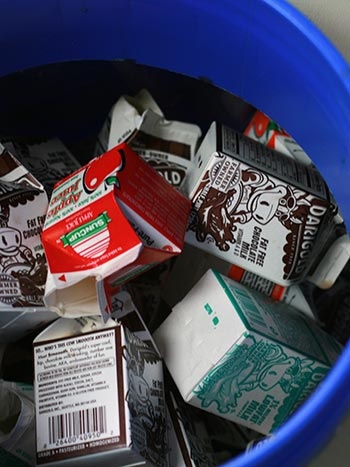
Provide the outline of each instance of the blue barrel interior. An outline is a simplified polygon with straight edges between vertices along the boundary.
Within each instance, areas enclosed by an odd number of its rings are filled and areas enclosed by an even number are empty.
[[[347,225],[350,226],[350,195],[348,185],[350,177],[350,68],[331,44],[309,21],[283,0],[176,0],[103,0],[17,0],[1,4],[0,65],[0,132],[26,135],[55,132],[72,143],[89,131],[95,131],[102,122],[116,91],[128,92],[137,91],[142,75],[144,86],[149,88],[162,80],[163,84],[154,91],[168,117],[199,122],[204,129],[212,116],[215,102],[203,101],[201,89],[213,86],[243,98],[241,105],[233,114],[230,109],[230,98],[226,93],[206,94],[214,99],[218,97],[221,120],[243,125],[252,110],[251,105],[264,111],[286,128],[312,158],[326,179],[338,202]],[[227,463],[231,467],[304,465],[329,439],[350,404],[350,343],[324,382],[268,443]],[[181,87],[183,77],[191,77],[189,86]],[[187,109],[176,99],[181,94],[182,104],[191,99]],[[90,116],[81,122],[79,114]],[[95,113],[88,112],[93,102]],[[71,64],[65,70],[63,63]]]

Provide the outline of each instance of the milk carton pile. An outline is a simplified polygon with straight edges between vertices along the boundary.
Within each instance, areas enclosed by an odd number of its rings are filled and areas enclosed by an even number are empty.
[[[319,385],[336,361],[349,334],[346,325],[350,314],[347,297],[337,291],[347,289],[350,251],[349,237],[337,205],[318,169],[291,136],[258,110],[246,128],[233,129],[217,120],[204,130],[196,124],[167,119],[150,93],[144,89],[134,96],[123,95],[114,104],[96,138],[95,148],[82,167],[60,139],[22,141],[3,137],[0,158],[0,385],[2,414],[0,418],[0,463],[6,458],[6,465],[75,466],[102,466],[213,467],[245,451],[276,432]],[[19,345],[28,359],[29,386],[15,361],[12,372],[7,373],[12,345]],[[338,299],[341,316],[328,319],[324,303]]]

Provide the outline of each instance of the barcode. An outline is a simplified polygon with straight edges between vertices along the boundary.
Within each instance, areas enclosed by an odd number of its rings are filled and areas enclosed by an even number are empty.
[[[89,408],[84,410],[80,410],[73,412],[56,415],[48,418],[48,425],[49,443],[51,444],[62,439],[71,438],[92,433],[107,433],[106,408],[104,405],[99,407]]]

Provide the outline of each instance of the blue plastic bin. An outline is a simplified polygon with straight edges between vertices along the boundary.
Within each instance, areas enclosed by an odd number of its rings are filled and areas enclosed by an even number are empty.
[[[282,0],[22,0],[4,1],[0,5],[1,26],[0,39],[0,76],[5,75],[32,67],[65,61],[86,60],[114,60],[125,59],[194,77],[205,77],[217,86],[239,96],[267,113],[289,131],[314,160],[325,177],[339,203],[347,225],[350,225],[350,77],[350,68],[336,50],[316,28],[298,12]],[[274,439],[257,449],[230,461],[226,465],[231,467],[254,466],[292,466],[303,465],[321,448],[334,431],[350,403],[350,345],[348,345],[329,376],[302,407],[277,433]],[[0,93],[0,104],[8,98]]]

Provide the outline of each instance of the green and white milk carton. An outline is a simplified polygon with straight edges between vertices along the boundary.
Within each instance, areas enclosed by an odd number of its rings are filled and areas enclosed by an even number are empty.
[[[341,345],[310,320],[294,309],[278,302],[272,302],[264,296],[210,269],[204,275],[176,307],[154,334],[155,341],[169,370],[185,401],[193,405],[265,434],[269,434],[283,423],[311,393],[325,376],[341,351]]]

